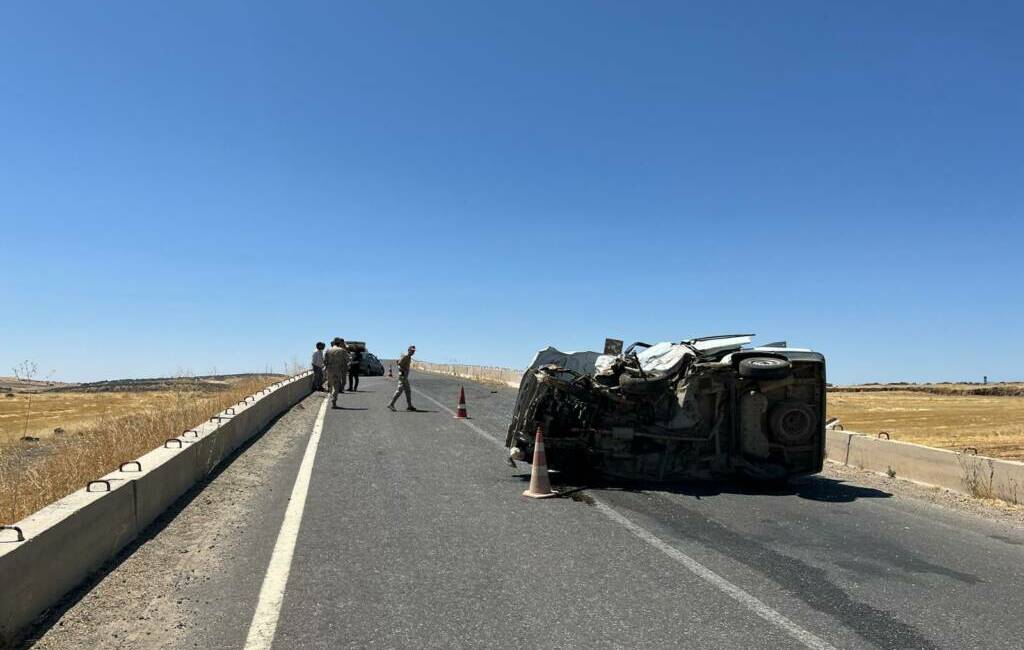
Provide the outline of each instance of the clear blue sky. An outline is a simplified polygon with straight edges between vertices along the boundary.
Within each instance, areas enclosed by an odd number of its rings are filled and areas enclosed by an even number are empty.
[[[523,366],[540,346],[594,350],[608,337],[650,340],[744,331],[821,350],[835,382],[1024,378],[1022,259],[1024,240],[1024,4],[1012,2],[357,2],[9,2],[0,11],[0,248],[4,294],[0,331],[0,375],[26,357],[69,380],[264,369],[307,358],[313,341],[337,335],[366,340],[383,357],[415,342],[423,359]]]

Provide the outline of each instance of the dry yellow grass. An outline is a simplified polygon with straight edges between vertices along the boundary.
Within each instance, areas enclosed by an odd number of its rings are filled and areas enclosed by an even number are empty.
[[[883,392],[829,392],[828,397],[828,416],[838,416],[847,430],[875,434],[881,431],[889,431],[892,439],[950,449],[961,450],[966,447],[975,447],[981,455],[1020,460],[1024,459],[1024,397],[959,396],[941,395],[906,391]]]
[[[162,404],[174,399],[173,391],[148,391],[144,392],[69,392],[36,394],[16,393],[13,398],[0,398],[0,443],[16,441],[24,435],[35,437],[51,437],[54,429],[59,427],[69,431],[89,424],[103,418],[116,417],[151,408],[157,408]],[[29,400],[31,400],[31,412],[26,426],[26,412]]]
[[[163,442],[273,382],[276,378],[252,376],[226,384],[218,391],[202,391],[180,386],[164,391],[145,392],[63,393],[37,395],[33,396],[33,411],[39,408],[37,432],[47,431],[47,437],[33,442],[20,441],[21,430],[16,417],[13,436],[5,423],[6,438],[0,436],[0,522],[16,521],[46,505],[84,486],[87,481],[112,471],[122,462],[143,455]],[[58,435],[51,433],[58,425],[66,432]],[[19,395],[4,401],[21,401]]]

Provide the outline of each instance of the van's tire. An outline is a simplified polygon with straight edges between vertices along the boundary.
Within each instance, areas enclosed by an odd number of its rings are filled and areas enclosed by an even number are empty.
[[[626,374],[622,374],[619,379],[619,385],[621,392],[636,395],[653,395],[666,392],[670,383],[669,377],[650,377],[642,378],[636,377]]]
[[[739,362],[738,372],[741,377],[752,379],[772,380],[777,379],[781,379],[789,376],[791,372],[791,364],[788,360],[771,357],[751,357],[743,359]]]
[[[820,421],[814,409],[808,405],[798,401],[783,401],[774,405],[769,414],[769,429],[777,441],[784,445],[791,446],[805,444],[809,442],[820,425]]]

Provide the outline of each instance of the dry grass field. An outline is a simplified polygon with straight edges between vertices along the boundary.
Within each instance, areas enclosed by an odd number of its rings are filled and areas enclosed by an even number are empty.
[[[43,438],[51,437],[57,427],[70,431],[101,419],[121,416],[149,408],[158,408],[163,403],[174,398],[173,390],[163,391],[94,393],[72,392],[39,393],[35,394],[15,393],[13,398],[0,398],[0,443],[17,441],[24,435]],[[26,413],[31,398],[31,413]]]
[[[944,394],[936,394],[926,391],[896,390],[886,389],[851,392],[846,388],[828,394],[828,416],[838,416],[846,430],[872,434],[888,430],[892,439],[961,451],[964,447],[976,447],[979,454],[1001,458],[1024,460],[1024,397]]]
[[[14,522],[83,486],[88,481],[115,469],[119,463],[139,456],[156,447],[167,438],[175,436],[278,379],[273,376],[250,375],[209,380],[156,380],[140,384],[136,382],[112,382],[100,387],[96,385],[65,386],[0,395],[0,523]],[[30,399],[32,408],[28,426],[28,439],[23,439],[25,415]]]

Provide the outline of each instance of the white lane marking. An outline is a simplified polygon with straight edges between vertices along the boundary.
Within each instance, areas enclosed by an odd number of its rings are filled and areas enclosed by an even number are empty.
[[[700,578],[704,580],[741,604],[764,620],[781,628],[805,646],[813,650],[837,650],[834,646],[800,626],[756,597],[737,586],[646,529],[636,524],[607,504],[591,494],[597,509],[608,518],[622,526],[643,541],[666,555]],[[460,421],[488,440],[504,448],[504,441],[498,439],[467,420]],[[454,415],[453,411],[429,395],[418,389],[413,389],[416,393],[432,402],[442,409]]]
[[[299,468],[290,498],[260,592],[257,605],[248,633],[245,645],[245,650],[269,650],[272,645],[279,618],[296,543],[302,519],[314,461],[321,435],[328,402],[326,396],[317,415],[312,432]]]
[[[595,498],[595,505],[604,515],[622,526],[651,546],[661,551],[696,575],[738,602],[766,621],[779,627],[807,647],[816,650],[836,650],[834,646],[801,627],[782,614],[754,596],[737,586],[647,530],[636,524],[602,501]]]
[[[504,442],[495,438],[490,434],[486,432],[470,420],[460,418],[459,421],[484,438],[501,446],[504,448]],[[429,395],[418,389],[413,388],[413,392],[423,397],[453,416],[456,415],[454,411]]]

